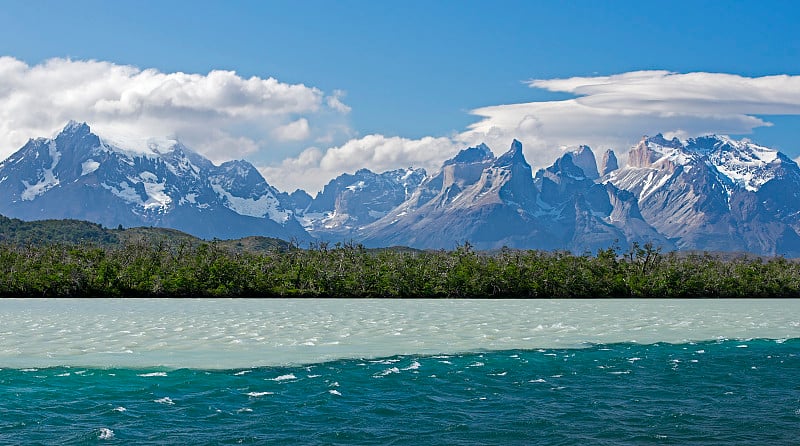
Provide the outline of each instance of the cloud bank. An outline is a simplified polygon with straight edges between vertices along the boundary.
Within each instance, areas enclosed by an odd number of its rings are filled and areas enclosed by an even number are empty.
[[[398,137],[390,137],[374,134],[351,140],[342,145],[322,150],[313,147],[305,150],[296,157],[285,159],[279,164],[262,168],[261,172],[270,183],[289,191],[298,187],[313,193],[319,190],[329,181],[339,174],[346,172],[352,173],[361,168],[367,168],[376,172],[409,167],[421,167],[430,172],[437,170],[441,165],[442,161],[456,154],[460,148],[459,144],[449,137],[426,137],[419,139],[409,139]]]
[[[327,96],[319,89],[299,84],[287,84],[273,78],[241,77],[234,72],[217,70],[204,74],[169,73],[100,61],[75,61],[68,59],[52,59],[38,65],[31,66],[12,57],[0,57],[0,157],[5,158],[19,148],[31,137],[50,136],[71,119],[87,122],[101,134],[128,134],[141,136],[176,136],[189,146],[216,161],[245,157],[260,151],[277,151],[288,141],[309,143],[341,126],[350,108],[341,101],[344,93],[338,90]]]

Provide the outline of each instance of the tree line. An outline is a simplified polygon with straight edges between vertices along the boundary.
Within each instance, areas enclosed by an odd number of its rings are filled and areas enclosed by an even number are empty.
[[[663,253],[652,245],[635,244],[628,249],[610,248],[580,255],[564,252],[505,249],[492,252],[475,251],[467,242],[453,250],[421,251],[406,249],[369,250],[354,243],[317,243],[305,249],[292,245],[257,252],[235,249],[218,241],[202,242],[134,240],[122,244],[102,245],[91,243],[12,244],[0,243],[0,297],[355,297],[388,298],[729,298],[748,297],[800,297],[800,263],[780,257],[767,259],[747,256],[730,257],[708,254]]]

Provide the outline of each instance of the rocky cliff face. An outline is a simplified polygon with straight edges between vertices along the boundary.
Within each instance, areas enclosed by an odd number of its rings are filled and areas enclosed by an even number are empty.
[[[515,140],[508,152],[495,160],[484,147],[482,156],[469,156],[480,148],[467,149],[445,163],[441,171],[420,186],[420,192],[385,217],[366,227],[361,235],[368,245],[407,245],[422,248],[449,248],[468,241],[478,249],[495,249],[503,246],[542,249],[566,249],[578,252],[590,251],[614,245],[624,246],[630,241],[658,241],[670,248],[672,244],[643,221],[634,198],[611,185],[598,184],[592,177],[597,178],[597,169],[594,156],[588,147],[581,147],[564,155],[549,168],[538,172],[534,179],[530,166],[524,158],[521,144]],[[577,158],[583,167],[575,164]]]

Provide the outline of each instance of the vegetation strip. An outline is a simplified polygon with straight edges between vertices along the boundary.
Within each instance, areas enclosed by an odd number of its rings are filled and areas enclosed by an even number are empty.
[[[780,257],[769,259],[744,256],[724,259],[710,254],[664,254],[651,245],[635,245],[625,252],[614,249],[601,250],[595,254],[574,255],[570,253],[504,249],[494,252],[477,252],[467,243],[451,251],[417,251],[405,249],[367,250],[361,245],[320,243],[304,250],[290,244],[254,251],[236,249],[237,243],[140,240],[103,245],[94,243],[0,244],[0,296],[7,297],[288,297],[526,298],[709,297],[800,297],[800,264]]]

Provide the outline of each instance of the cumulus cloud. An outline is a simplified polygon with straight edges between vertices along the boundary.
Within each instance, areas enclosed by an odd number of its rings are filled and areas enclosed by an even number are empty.
[[[281,141],[301,141],[307,139],[310,134],[310,127],[307,119],[302,118],[285,125],[275,128],[272,132],[275,138]]]
[[[338,111],[344,113],[349,113],[352,109],[340,100],[345,96],[345,92],[337,89],[333,91],[333,94],[327,98],[327,104],[330,108]]]
[[[573,99],[490,106],[472,110],[473,114],[482,118],[460,136],[471,143],[482,140],[494,148],[516,138],[523,142],[528,159],[534,167],[544,167],[561,155],[563,147],[586,144],[597,150],[613,148],[623,153],[643,135],[659,133],[684,138],[712,133],[727,134],[748,134],[758,127],[772,125],[755,115],[800,114],[800,76],[779,75],[753,78],[722,73],[673,73],[665,71],[640,71],[609,76],[581,77],[529,81],[530,87],[577,95]]]
[[[421,167],[433,172],[440,167],[443,160],[453,156],[462,147],[451,138],[441,137],[426,137],[419,139],[410,139],[373,134],[351,140],[343,145],[322,150],[314,147],[306,149],[296,157],[288,158],[276,165],[261,168],[261,172],[270,183],[283,190],[291,190],[301,188],[312,193],[321,190],[325,184],[339,174],[365,168],[378,172],[405,167]]]
[[[0,57],[0,157],[5,157],[20,147],[30,137],[51,135],[71,119],[88,122],[97,132],[120,132],[145,136],[177,136],[188,145],[217,160],[239,157],[261,150],[272,150],[276,142],[305,140],[329,133],[328,124],[338,126],[348,107],[340,101],[344,93],[338,90],[328,97],[319,89],[301,84],[287,84],[272,78],[242,77],[232,71],[215,70],[205,74],[169,73],[100,61],[75,61],[68,59],[54,59],[32,66],[11,57]],[[320,128],[310,127],[309,116],[319,117]]]

